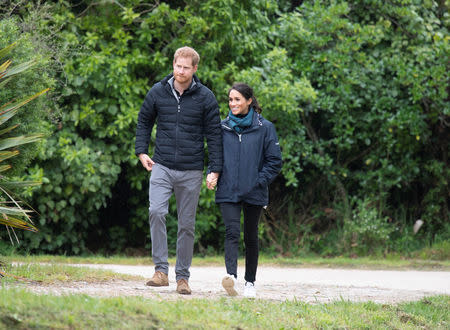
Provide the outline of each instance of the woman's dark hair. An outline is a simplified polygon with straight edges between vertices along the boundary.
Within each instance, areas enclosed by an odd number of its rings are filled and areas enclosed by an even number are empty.
[[[235,90],[237,91],[244,96],[246,100],[252,99],[252,102],[249,107],[252,107],[257,113],[261,113],[262,109],[258,103],[258,102],[255,96],[252,88],[248,85],[244,83],[234,83],[230,89],[228,91],[228,95],[230,94],[231,90]]]

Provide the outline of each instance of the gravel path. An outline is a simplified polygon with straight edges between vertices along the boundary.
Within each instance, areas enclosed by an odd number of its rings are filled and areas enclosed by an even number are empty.
[[[371,301],[379,303],[393,303],[417,300],[427,296],[442,294],[450,295],[450,272],[440,271],[406,271],[327,269],[268,267],[260,266],[258,270],[256,286],[257,290],[257,298],[267,300],[282,301],[295,299],[311,303],[321,303],[342,300],[359,302],[364,301]],[[145,281],[125,281],[119,280],[103,283],[74,282],[48,286],[34,284],[26,286],[33,291],[41,293],[64,294],[83,293],[95,296],[140,296],[164,300],[168,299],[217,298],[227,297],[221,285],[221,280],[224,275],[224,267],[191,267],[190,285],[192,290],[192,296],[177,295],[174,268],[169,268],[169,287],[161,287],[157,288],[145,286]],[[98,265],[87,264],[78,266],[105,269],[124,274],[139,275],[149,279],[153,274],[153,266]],[[239,267],[238,291],[241,295],[244,283],[243,276],[244,270]],[[243,297],[239,295],[237,299]]]

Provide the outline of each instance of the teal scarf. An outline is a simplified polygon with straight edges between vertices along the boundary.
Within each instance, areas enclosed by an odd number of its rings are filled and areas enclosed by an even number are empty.
[[[241,133],[244,129],[245,128],[251,126],[254,112],[253,108],[250,108],[250,109],[246,116],[241,118],[236,116],[232,114],[231,109],[229,113],[230,123],[231,128],[235,130],[237,133]]]

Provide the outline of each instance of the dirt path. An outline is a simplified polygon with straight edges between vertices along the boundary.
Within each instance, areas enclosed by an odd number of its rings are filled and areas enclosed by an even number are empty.
[[[269,300],[281,301],[295,299],[306,302],[319,303],[341,300],[356,301],[371,301],[379,303],[394,303],[405,301],[418,300],[427,296],[442,294],[450,295],[450,272],[436,271],[400,271],[366,270],[291,268],[262,267],[258,268],[257,283],[257,298]],[[169,299],[216,298],[227,297],[221,285],[221,280],[224,275],[224,267],[191,267],[190,285],[192,290],[192,295],[188,296],[179,295],[175,291],[176,287],[174,270],[170,267],[169,274],[170,286],[157,288],[145,286],[145,281],[116,281],[105,283],[74,282],[52,286],[32,285],[26,286],[33,291],[42,293],[63,294],[83,293],[95,296],[140,296],[157,299]],[[78,266],[105,269],[124,274],[139,275],[149,279],[153,273],[153,266],[95,265],[76,265]],[[244,283],[243,276],[244,270],[239,268],[238,291],[241,294]]]

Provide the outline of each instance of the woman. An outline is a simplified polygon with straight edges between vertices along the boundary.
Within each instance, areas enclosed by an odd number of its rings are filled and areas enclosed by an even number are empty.
[[[227,274],[222,281],[222,285],[229,295],[237,295],[236,287],[238,251],[239,247],[241,209],[244,215],[245,272],[244,297],[256,297],[255,283],[258,260],[258,223],[262,208],[268,204],[268,187],[280,171],[282,164],[281,153],[274,125],[269,121],[263,118],[261,114],[262,110],[258,103],[251,87],[242,83],[236,83],[228,90],[230,111],[228,117],[221,122],[222,129],[224,157],[223,170],[218,182],[215,202],[219,204],[226,230],[225,239],[225,261]]]

